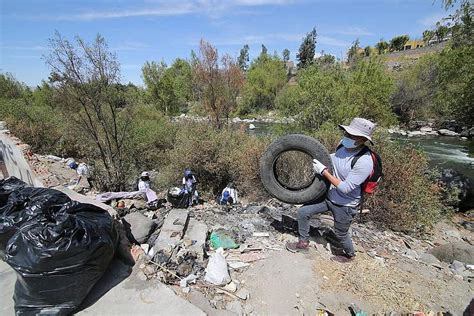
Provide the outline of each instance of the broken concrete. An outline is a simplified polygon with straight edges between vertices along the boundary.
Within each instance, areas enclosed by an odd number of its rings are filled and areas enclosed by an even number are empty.
[[[153,220],[150,219],[142,214],[138,212],[134,212],[126,215],[122,220],[125,226],[129,231],[135,240],[140,244],[145,243],[156,226]]]
[[[166,250],[170,248],[174,248],[179,242],[180,244],[182,238],[189,219],[189,211],[185,209],[172,209],[168,214],[162,226],[160,234],[157,239],[153,247],[154,252],[155,254],[162,250]]]
[[[37,187],[43,187],[43,184],[32,171],[20,148],[17,144],[20,144],[19,140],[15,140],[6,130],[0,130],[0,163],[2,167],[0,171],[3,178],[13,176],[25,182],[30,185]]]
[[[204,249],[207,237],[208,229],[207,224],[200,222],[193,218],[192,217],[189,221],[184,237],[184,241],[190,251],[195,251],[199,260],[202,261],[204,260]]]

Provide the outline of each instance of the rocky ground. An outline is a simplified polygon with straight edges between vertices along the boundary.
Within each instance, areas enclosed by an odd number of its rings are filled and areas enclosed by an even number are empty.
[[[178,295],[186,299],[209,315],[225,314],[270,315],[299,315],[323,313],[341,315],[350,314],[349,307],[362,310],[370,314],[428,312],[448,312],[461,316],[474,297],[474,236],[473,232],[474,214],[458,215],[451,221],[439,223],[427,237],[416,238],[399,233],[377,229],[370,223],[356,222],[353,226],[354,239],[357,250],[356,260],[347,264],[334,263],[330,258],[329,243],[319,235],[332,225],[331,215],[323,215],[313,221],[312,230],[314,236],[308,253],[293,254],[285,250],[284,243],[295,239],[295,216],[297,207],[271,200],[264,204],[250,203],[229,207],[208,203],[184,210],[173,209],[169,203],[150,211],[141,200],[125,200],[125,208],[116,208],[121,216],[119,220],[127,226],[130,239],[142,247],[134,247],[134,255],[137,260],[138,279],[142,282],[160,281],[166,284]],[[237,249],[225,249],[224,254],[230,275],[230,282],[218,285],[205,281],[209,260],[217,252],[211,247],[210,236],[212,232],[224,233],[237,245]],[[30,155],[30,164],[46,186],[69,185],[76,174],[65,165],[64,161],[53,157]],[[87,188],[80,184],[75,191],[88,192]],[[158,246],[164,239],[165,235],[167,246]],[[93,196],[95,191],[86,193]]]

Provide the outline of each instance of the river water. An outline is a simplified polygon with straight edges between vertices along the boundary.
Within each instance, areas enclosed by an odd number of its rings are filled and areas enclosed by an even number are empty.
[[[401,143],[414,145],[425,151],[429,157],[431,166],[441,169],[451,168],[459,172],[470,179],[471,184],[474,186],[474,140],[464,140],[457,137],[435,136],[431,136],[409,137],[396,134],[392,134],[392,139]],[[271,129],[272,123],[254,122],[255,129],[249,131],[249,133],[257,135],[267,135],[271,133]]]

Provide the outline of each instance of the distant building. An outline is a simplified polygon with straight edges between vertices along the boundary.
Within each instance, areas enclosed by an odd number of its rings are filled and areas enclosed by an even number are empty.
[[[408,50],[413,49],[420,48],[425,46],[425,42],[423,40],[419,39],[409,39],[405,44],[403,48],[403,50]]]

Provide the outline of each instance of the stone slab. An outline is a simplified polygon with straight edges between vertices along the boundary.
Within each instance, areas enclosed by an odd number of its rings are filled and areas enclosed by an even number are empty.
[[[168,214],[165,219],[159,235],[153,247],[154,253],[156,254],[161,250],[168,249],[170,246],[173,247],[179,243],[182,239],[189,220],[189,211],[186,209],[172,209]]]
[[[185,242],[192,243],[188,248],[189,250],[194,251],[198,254],[198,259],[203,261],[204,257],[204,249],[205,243],[207,238],[208,228],[206,224],[202,222],[200,222],[193,218],[190,218],[184,237]]]

